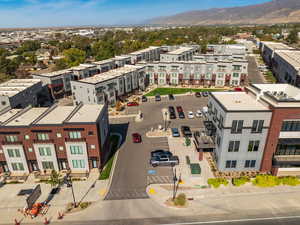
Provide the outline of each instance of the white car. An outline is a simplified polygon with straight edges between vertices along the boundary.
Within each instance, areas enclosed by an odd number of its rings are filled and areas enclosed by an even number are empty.
[[[193,119],[194,117],[194,115],[192,111],[189,111],[188,113],[188,117],[189,119]]]
[[[201,110],[197,110],[195,116],[199,118],[202,117],[202,114]]]

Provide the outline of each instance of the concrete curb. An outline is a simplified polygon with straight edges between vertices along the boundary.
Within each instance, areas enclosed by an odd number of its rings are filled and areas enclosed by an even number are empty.
[[[113,163],[110,173],[108,180],[109,179],[107,187],[107,191],[108,190],[103,198],[104,199],[105,199],[107,195],[111,185],[112,181],[112,179],[115,168],[118,157],[119,152],[118,150],[115,154],[114,161],[113,159]],[[110,134],[113,135],[119,136],[118,147],[119,148],[122,142],[123,138],[121,134],[119,133],[114,133],[116,132]]]

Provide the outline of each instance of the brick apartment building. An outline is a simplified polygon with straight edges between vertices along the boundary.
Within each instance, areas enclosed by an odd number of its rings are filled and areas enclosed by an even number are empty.
[[[61,170],[69,169],[76,173],[87,172],[92,168],[101,168],[108,155],[108,142],[109,130],[107,105],[80,105],[76,106],[60,106],[54,105],[49,108],[34,108],[28,107],[24,109],[13,109],[0,112],[0,172],[9,171],[13,174],[20,174],[29,173],[34,171]]]

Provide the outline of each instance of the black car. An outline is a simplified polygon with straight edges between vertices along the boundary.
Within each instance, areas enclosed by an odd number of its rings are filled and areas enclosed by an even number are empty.
[[[175,100],[175,98],[173,94],[169,94],[169,96],[168,94],[169,100]]]
[[[208,92],[203,92],[202,95],[204,97],[208,97]]]
[[[186,126],[181,126],[181,130],[184,136],[187,137],[192,137],[192,133],[190,127]]]
[[[146,96],[142,96],[142,102],[147,102],[147,97]]]
[[[176,119],[175,108],[173,106],[169,106],[168,110],[169,110],[170,119]]]
[[[155,101],[161,101],[161,96],[159,94],[155,96]]]
[[[197,97],[201,97],[201,93],[199,92],[195,92],[195,96]]]
[[[173,155],[170,151],[160,150],[156,150],[151,152],[151,157],[159,157],[164,156],[171,157]]]

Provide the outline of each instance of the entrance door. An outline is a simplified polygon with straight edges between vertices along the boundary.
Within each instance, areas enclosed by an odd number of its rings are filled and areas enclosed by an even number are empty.
[[[93,159],[92,162],[92,166],[93,168],[97,168],[97,160]]]

